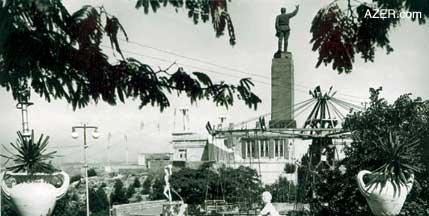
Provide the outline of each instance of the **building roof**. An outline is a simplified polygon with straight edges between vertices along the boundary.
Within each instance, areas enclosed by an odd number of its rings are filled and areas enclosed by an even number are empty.
[[[148,160],[170,160],[171,156],[171,153],[141,153],[145,155],[145,159]]]
[[[208,141],[208,139],[207,135],[191,132],[182,132],[180,133],[174,133],[172,134],[173,138],[172,137],[172,142],[192,141]]]

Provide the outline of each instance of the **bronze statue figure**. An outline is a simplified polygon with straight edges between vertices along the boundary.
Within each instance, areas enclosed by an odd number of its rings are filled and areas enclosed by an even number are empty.
[[[299,5],[296,5],[296,6],[295,10],[291,13],[286,13],[286,8],[281,8],[281,14],[276,17],[275,27],[276,29],[276,35],[278,38],[278,49],[277,54],[280,54],[282,51],[282,44],[284,40],[284,47],[283,52],[287,52],[288,43],[288,39],[290,34],[290,31],[289,20],[297,14],[299,9]]]

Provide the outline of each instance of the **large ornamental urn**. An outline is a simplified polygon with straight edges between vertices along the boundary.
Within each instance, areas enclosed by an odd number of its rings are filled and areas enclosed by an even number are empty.
[[[395,187],[389,178],[386,183],[383,187],[379,184],[366,185],[363,179],[365,175],[373,173],[367,170],[363,170],[358,173],[357,177],[358,187],[361,193],[366,199],[369,206],[373,214],[377,216],[394,216],[399,215],[408,194],[411,190],[414,182],[414,175],[411,175],[408,179],[406,184],[401,184]]]
[[[29,175],[25,173],[20,173],[4,172],[1,177],[2,182],[1,184],[1,188],[4,193],[6,198],[10,200],[14,204],[21,216],[50,216],[54,209],[57,200],[66,194],[68,189],[70,180],[68,174],[61,172],[50,174],[37,174]]]

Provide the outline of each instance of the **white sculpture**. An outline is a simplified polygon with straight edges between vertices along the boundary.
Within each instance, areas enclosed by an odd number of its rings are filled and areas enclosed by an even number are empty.
[[[264,208],[261,211],[258,216],[280,216],[280,215],[273,205],[272,206],[271,199],[272,201],[272,196],[270,192],[266,191],[262,193],[262,199],[265,204]]]
[[[165,184],[163,193],[171,204],[172,200],[171,191],[169,180],[169,179],[172,174],[172,165],[170,164],[166,166],[165,165],[164,172],[165,170],[165,174],[164,178]]]

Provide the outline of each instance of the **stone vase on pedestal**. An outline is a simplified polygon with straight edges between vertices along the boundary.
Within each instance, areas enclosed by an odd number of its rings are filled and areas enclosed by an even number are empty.
[[[5,172],[1,177],[2,182],[1,184],[1,188],[4,193],[6,198],[12,201],[21,216],[50,216],[54,209],[57,200],[66,194],[68,189],[70,180],[68,175],[64,172],[62,172],[51,174],[36,174],[30,177],[25,173],[17,173]],[[62,182],[61,186],[57,188],[52,184],[46,181],[47,178],[54,178],[59,175],[62,176]],[[12,180],[11,186],[8,186],[3,176],[10,176],[11,182]],[[32,179],[17,183],[16,179],[21,179],[24,178]]]
[[[386,183],[382,188],[381,184],[373,185],[365,185],[365,182],[363,181],[363,177],[368,174],[372,174],[372,172],[365,170],[361,170],[357,176],[358,187],[361,193],[366,199],[369,206],[373,214],[377,216],[394,216],[399,215],[408,194],[411,190],[414,182],[414,177],[415,176],[411,175],[406,184],[400,184],[400,187],[395,187],[389,179]]]

